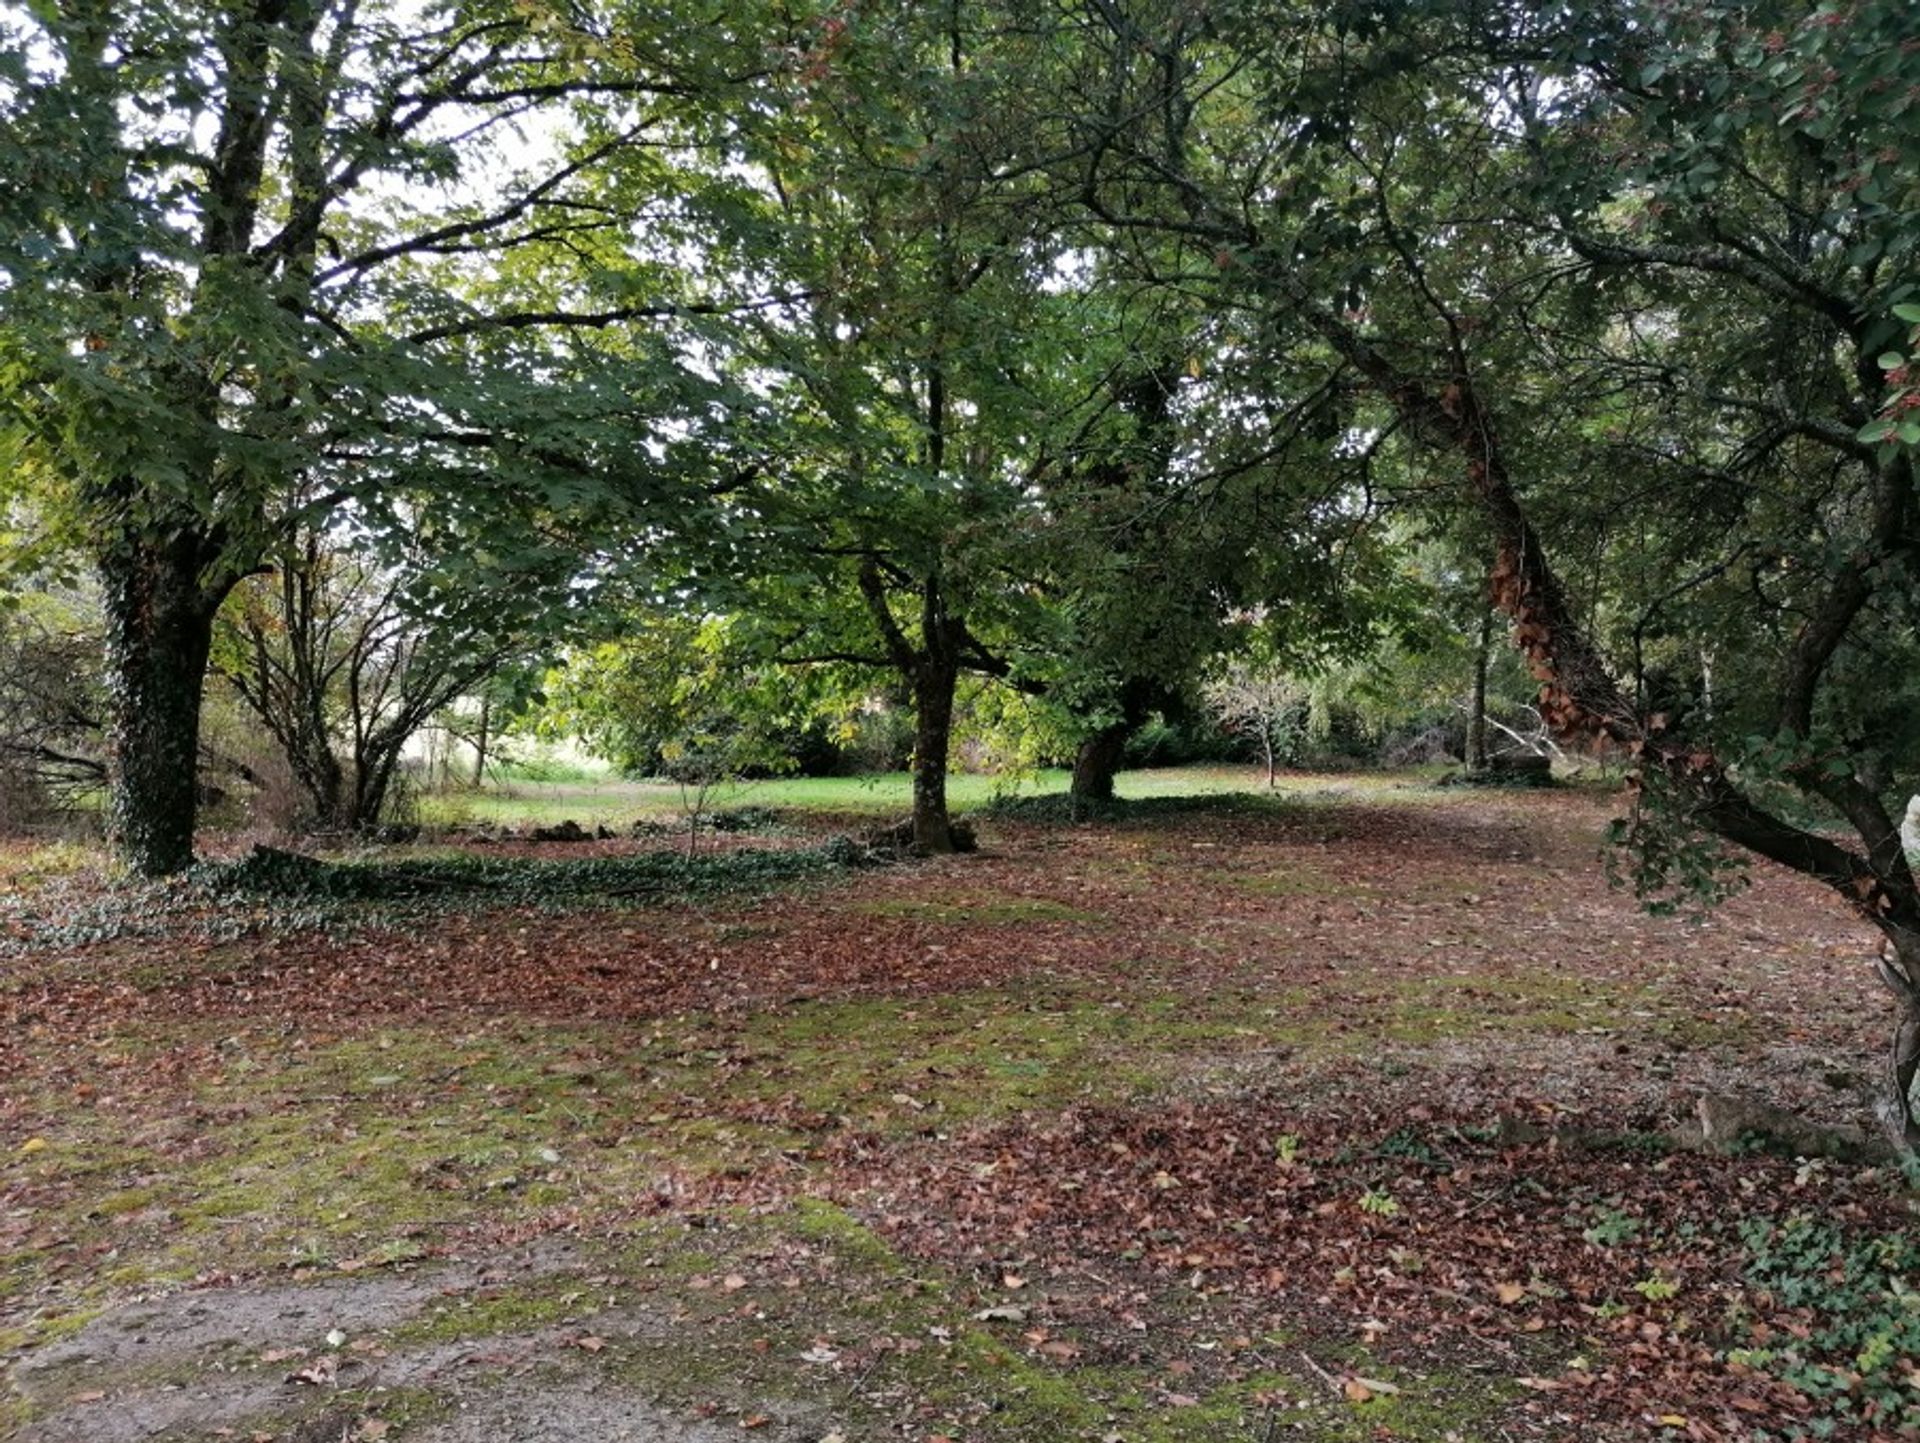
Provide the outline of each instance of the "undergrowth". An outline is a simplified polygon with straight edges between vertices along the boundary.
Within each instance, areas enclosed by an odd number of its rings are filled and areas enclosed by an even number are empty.
[[[1815,1403],[1815,1414],[1791,1431],[1756,1435],[1768,1439],[1857,1437],[1862,1426],[1885,1430],[1875,1436],[1920,1436],[1920,1239],[1907,1235],[1853,1233],[1804,1213],[1780,1219],[1752,1218],[1741,1223],[1746,1283],[1804,1318],[1802,1327],[1772,1330],[1762,1346],[1736,1350],[1733,1360],[1779,1377]]]
[[[263,931],[316,930],[329,932],[472,910],[475,906],[532,908],[550,913],[758,892],[862,863],[865,854],[857,846],[840,841],[807,849],[746,849],[689,857],[673,851],[554,860],[456,854],[333,861],[263,847],[236,861],[202,862],[178,878],[82,891],[57,885],[0,899],[0,956],[33,949],[170,935],[185,927],[212,941],[234,941]]]

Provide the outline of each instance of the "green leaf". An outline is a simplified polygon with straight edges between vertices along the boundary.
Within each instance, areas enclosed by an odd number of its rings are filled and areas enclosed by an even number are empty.
[[[1894,351],[1886,351],[1879,356],[1877,363],[1882,370],[1891,371],[1906,365],[1906,359],[1901,353]]]

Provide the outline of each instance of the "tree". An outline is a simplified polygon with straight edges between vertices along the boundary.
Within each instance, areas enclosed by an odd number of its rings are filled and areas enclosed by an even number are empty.
[[[680,296],[595,293],[595,247],[626,231],[626,217],[592,205],[586,181],[613,157],[644,143],[656,101],[689,91],[687,49],[720,41],[663,15],[642,40],[601,7],[451,0],[425,8],[355,0],[231,0],[193,7],[134,0],[124,5],[52,4],[9,12],[0,49],[0,412],[14,452],[32,460],[0,485],[34,484],[85,540],[105,598],[111,833],[127,864],[145,874],[177,870],[192,857],[196,733],[215,616],[229,593],[299,529],[345,507],[377,527],[392,496],[409,492],[474,503],[517,489],[544,505],[593,493],[642,500],[652,457],[644,446],[662,389],[683,388],[684,371],[661,347],[594,348],[589,336],[620,321],[673,312]],[[581,99],[605,101],[606,126],[575,139],[561,117]],[[319,458],[338,464],[329,488],[310,484]],[[516,125],[552,143],[514,141]],[[556,417],[553,387],[573,383]]]
[[[714,788],[754,772],[777,772],[793,765],[785,743],[808,718],[811,699],[787,682],[763,656],[754,655],[751,632],[722,618],[657,612],[631,618],[621,639],[574,652],[549,676],[542,726],[553,733],[578,739],[631,775],[661,775],[680,785],[691,856],[697,844],[699,823]]]
[[[23,604],[0,608],[0,826],[17,823],[58,801],[98,792],[106,774],[100,739],[103,704],[99,683],[97,617],[84,599],[50,586]]]
[[[433,596],[419,574],[353,553],[353,538],[307,534],[297,538],[272,575],[241,582],[222,611],[213,654],[214,665],[277,745],[310,805],[311,821],[322,830],[362,833],[380,826],[408,746],[436,714],[493,674],[518,645],[511,614]]]
[[[1269,790],[1276,785],[1277,766],[1297,745],[1304,729],[1308,699],[1306,690],[1291,676],[1279,669],[1271,658],[1232,656],[1204,683],[1204,695],[1209,708],[1227,728],[1251,740],[1259,747]]]
[[[1038,601],[1012,561],[1012,544],[1034,515],[1027,488],[1054,419],[1039,357],[1058,343],[1065,300],[1043,289],[1055,251],[1018,166],[1024,138],[1008,109],[1018,33],[994,30],[973,7],[906,7],[825,16],[793,37],[798,63],[774,75],[729,142],[737,193],[715,220],[708,265],[718,273],[771,277],[805,303],[740,317],[715,343],[731,378],[762,393],[764,464],[718,499],[706,539],[694,538],[689,585],[715,610],[760,621],[787,662],[890,670],[914,702],[914,844],[925,853],[954,850],[946,787],[957,687],[965,672],[1017,679],[1021,659],[1006,650],[1037,637]]]

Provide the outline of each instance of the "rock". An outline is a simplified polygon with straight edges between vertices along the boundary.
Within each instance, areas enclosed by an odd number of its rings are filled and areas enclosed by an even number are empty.
[[[532,841],[543,842],[577,843],[593,840],[592,835],[577,822],[570,818],[552,826],[535,828],[530,834]]]

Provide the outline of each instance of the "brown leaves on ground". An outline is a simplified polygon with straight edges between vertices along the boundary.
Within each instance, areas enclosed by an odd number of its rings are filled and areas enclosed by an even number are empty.
[[[1529,1437],[1597,1437],[1608,1423],[1711,1441],[1803,1415],[1805,1397],[1727,1356],[1731,1348],[1807,1330],[1797,1309],[1741,1289],[1738,1224],[1792,1205],[1857,1228],[1897,1230],[1906,1221],[1882,1181],[1838,1167],[1499,1140],[1498,1118],[1650,1132],[1683,1117],[1699,1088],[1741,1085],[1812,1115],[1854,1122],[1883,1021],[1859,924],[1807,883],[1772,872],[1702,925],[1646,917],[1602,879],[1596,840],[1607,803],[1582,795],[1393,804],[1331,801],[1255,815],[1198,814],[1092,828],[995,827],[983,856],[863,873],[816,891],[746,904],[569,914],[497,910],[338,939],[303,930],[249,943],[101,944],[19,961],[0,992],[0,1123],[31,1146],[61,1113],[112,1089],[122,1105],[179,1113],[196,1079],[223,1068],[217,1035],[228,1024],[300,1038],[353,1037],[404,1020],[707,1018],[715,1028],[816,1002],[1072,987],[1147,1020],[1113,1051],[1116,1071],[1158,1049],[1153,1018],[1232,1014],[1254,1022],[1188,1058],[1174,1097],[1130,1104],[1125,1087],[1070,1108],[949,1129],[913,1090],[882,1094],[916,1131],[861,1131],[788,1099],[712,1097],[712,1114],[808,1132],[818,1146],[755,1173],[683,1178],[635,1211],[693,1209],[732,1199],[773,1207],[801,1191],[822,1192],[874,1223],[898,1248],[979,1277],[978,1315],[1057,1368],[1176,1357],[1199,1374],[1170,1374],[1166,1406],[1273,1368],[1257,1339],[1278,1333],[1364,1352],[1324,1384],[1351,1402],[1392,1397],[1394,1377],[1456,1364],[1510,1380]],[[189,1023],[204,1040],[146,1049],[122,1046],[130,1030]],[[597,1062],[562,1058],[588,1086]]]
[[[1113,1320],[1173,1293],[1204,1304],[1214,1334],[1288,1334],[1351,1347],[1417,1374],[1454,1364],[1493,1369],[1537,1394],[1521,1405],[1547,1429],[1671,1413],[1701,1420],[1692,1437],[1744,1438],[1741,1415],[1757,1408],[1781,1422],[1809,1411],[1800,1393],[1723,1357],[1727,1348],[1806,1328],[1801,1311],[1744,1287],[1738,1271],[1740,1221],[1798,1204],[1860,1228],[1899,1232],[1910,1216],[1877,1175],[1810,1173],[1789,1160],[1504,1145],[1481,1130],[1435,1118],[1411,1128],[1389,1115],[1305,1116],[1271,1097],[1148,1109],[1083,1108],[1053,1122],[980,1127],[936,1150],[842,1142],[833,1192],[909,1253],[976,1269],[1016,1254],[1037,1279],[1030,1293],[1049,1324],[1103,1337],[1110,1362],[1149,1357],[1153,1344],[1114,1327]],[[1644,1238],[1629,1246],[1589,1236],[1608,1217]],[[1362,1371],[1341,1381],[1351,1397],[1388,1392]],[[1392,1212],[1353,1205],[1374,1190],[1391,1189]],[[1231,1353],[1215,1355],[1216,1382],[1236,1373]],[[1285,1137],[1293,1161],[1280,1162],[1274,1140]]]

